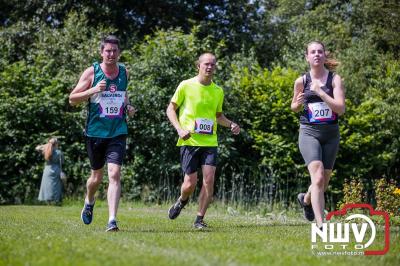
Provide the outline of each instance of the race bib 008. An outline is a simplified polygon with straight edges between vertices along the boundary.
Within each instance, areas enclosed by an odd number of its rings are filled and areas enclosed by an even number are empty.
[[[336,119],[336,115],[328,105],[324,102],[317,102],[315,103],[309,103],[308,106],[308,111],[309,121],[312,123],[318,123],[323,122],[332,121]]]
[[[197,118],[196,120],[195,118],[195,123],[194,132],[200,134],[213,134],[213,131],[214,121],[209,119],[201,118]]]

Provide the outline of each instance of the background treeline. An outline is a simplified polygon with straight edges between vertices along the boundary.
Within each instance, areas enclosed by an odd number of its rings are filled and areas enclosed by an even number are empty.
[[[338,72],[344,80],[347,92],[347,111],[340,121],[341,145],[327,199],[331,207],[341,200],[344,180],[351,178],[359,180],[367,192],[367,201],[374,201],[373,186],[375,180],[382,178],[399,180],[400,121],[400,38],[398,28],[400,24],[400,4],[394,0],[311,1],[307,0],[221,1],[35,1],[0,0],[0,203],[30,202],[37,197],[43,166],[43,157],[34,151],[35,145],[44,143],[51,134],[59,136],[66,159],[64,169],[69,177],[66,194],[82,196],[90,169],[82,137],[86,114],[85,104],[72,108],[68,103],[68,96],[84,69],[99,58],[99,41],[104,34],[113,33],[121,38],[124,50],[120,61],[126,64],[130,72],[129,95],[138,112],[128,123],[130,132],[127,156],[123,170],[123,198],[159,202],[176,198],[182,177],[179,164],[178,149],[175,145],[177,134],[167,120],[165,109],[178,83],[197,74],[194,62],[201,52],[214,51],[219,59],[215,82],[225,89],[224,113],[242,126],[243,132],[235,138],[224,128],[219,129],[220,153],[216,184],[216,197],[221,200],[245,205],[282,203],[286,205],[294,201],[295,195],[309,185],[309,177],[297,147],[298,117],[290,109],[294,79],[308,70],[304,55],[304,44],[315,39],[323,41],[331,54],[342,62]]]

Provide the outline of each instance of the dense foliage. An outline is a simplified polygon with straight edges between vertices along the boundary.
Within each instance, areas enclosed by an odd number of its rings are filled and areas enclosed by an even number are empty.
[[[131,100],[139,111],[129,122],[128,152],[123,171],[123,196],[128,199],[141,199],[147,201],[163,201],[176,197],[182,176],[179,164],[178,150],[175,146],[177,135],[164,113],[168,102],[179,82],[196,74],[194,62],[201,52],[213,51],[219,59],[215,82],[225,89],[224,113],[244,128],[240,136],[232,136],[227,129],[219,128],[220,152],[217,175],[216,195],[219,199],[247,204],[264,203],[290,203],[298,192],[308,187],[309,179],[297,146],[298,118],[290,109],[294,79],[308,69],[303,57],[304,44],[313,39],[322,40],[341,64],[338,70],[346,85],[347,109],[340,122],[341,144],[335,170],[327,197],[331,207],[341,200],[344,180],[352,178],[362,181],[370,201],[375,180],[382,178],[399,179],[400,119],[400,63],[399,58],[400,40],[397,28],[400,21],[400,9],[395,1],[293,1],[279,0],[272,1],[141,1],[133,5],[129,1],[105,2],[67,1],[56,3],[52,1],[1,1],[1,6],[14,6],[0,11],[0,98],[0,161],[2,168],[0,175],[0,203],[24,202],[35,198],[39,188],[44,158],[33,149],[36,145],[44,143],[49,136],[59,136],[66,159],[64,167],[69,177],[67,195],[82,195],[89,168],[82,135],[86,112],[85,106],[71,107],[68,103],[68,96],[84,69],[98,59],[99,38],[110,32],[118,33],[123,40],[124,50],[120,60],[128,67],[130,75],[129,92]]]

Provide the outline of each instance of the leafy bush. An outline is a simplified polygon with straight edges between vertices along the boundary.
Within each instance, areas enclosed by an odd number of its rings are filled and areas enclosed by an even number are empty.
[[[177,135],[164,113],[172,94],[180,81],[196,75],[194,62],[203,51],[214,51],[218,58],[218,70],[214,81],[225,90],[224,114],[239,123],[243,130],[239,136],[232,136],[228,129],[219,128],[219,158],[216,183],[216,195],[219,199],[247,205],[258,203],[266,205],[278,202],[288,205],[298,192],[308,187],[309,176],[297,147],[298,117],[290,109],[294,79],[308,67],[303,57],[303,45],[308,39],[324,36],[323,41],[336,52],[343,65],[337,72],[343,77],[347,89],[346,112],[339,122],[341,135],[340,148],[327,196],[332,206],[340,199],[345,178],[367,180],[363,185],[370,201],[373,195],[373,182],[377,176],[397,177],[399,171],[400,129],[400,111],[399,102],[400,64],[398,58],[398,41],[389,33],[393,26],[384,28],[369,17],[379,13],[384,20],[392,20],[390,9],[382,8],[382,1],[352,2],[300,3],[305,9],[294,9],[292,1],[283,1],[279,7],[273,5],[257,14],[273,25],[261,28],[264,35],[254,36],[254,41],[272,48],[268,51],[235,42],[235,52],[244,47],[240,53],[232,53],[226,40],[211,36],[198,39],[206,33],[204,23],[187,34],[178,29],[159,30],[123,51],[120,61],[126,64],[130,72],[129,91],[132,103],[139,109],[137,115],[129,121],[128,151],[123,170],[123,198],[158,202],[176,198],[182,178],[179,162],[179,152],[175,144]],[[97,59],[99,41],[102,34],[122,30],[105,27],[91,27],[83,12],[68,14],[61,24],[39,22],[42,20],[22,21],[1,27],[0,95],[0,161],[2,168],[0,175],[0,203],[29,201],[36,197],[42,172],[43,158],[33,150],[35,146],[44,142],[50,135],[58,135],[66,158],[64,169],[69,176],[67,193],[82,195],[90,168],[82,137],[86,114],[85,105],[71,107],[68,103],[68,95],[76,83],[80,73]],[[257,58],[263,58],[264,65],[259,64]],[[259,25],[260,21],[249,21],[253,25]],[[103,185],[99,195],[105,195]],[[134,41],[138,35],[131,32]],[[61,7],[48,5],[48,9]],[[269,35],[268,44],[263,40]],[[365,21],[369,27],[361,27]]]
[[[375,195],[377,203],[377,210],[385,211],[391,216],[400,216],[400,192],[395,181],[396,180],[391,180],[387,181],[384,177],[375,181]]]
[[[346,179],[344,184],[343,185],[343,196],[342,200],[338,203],[338,209],[342,209],[346,204],[353,203],[365,203],[366,199],[366,194],[364,189],[364,185],[362,181],[358,179],[354,178],[353,177],[350,181]]]
[[[31,201],[37,197],[44,163],[43,156],[34,151],[36,145],[45,143],[50,136],[55,135],[61,139],[61,146],[66,158],[63,167],[69,178],[69,190],[79,191],[84,188],[83,184],[88,174],[88,162],[82,138],[82,128],[84,124],[84,113],[79,109],[72,109],[68,103],[68,95],[78,78],[78,72],[87,67],[83,65],[94,60],[100,38],[101,31],[97,31],[87,26],[85,18],[72,13],[64,28],[52,29],[43,24],[36,25],[37,31],[29,35],[31,45],[25,59],[2,66],[3,70],[0,73],[0,97],[3,99],[0,104],[0,163],[4,166],[1,172],[0,203]]]

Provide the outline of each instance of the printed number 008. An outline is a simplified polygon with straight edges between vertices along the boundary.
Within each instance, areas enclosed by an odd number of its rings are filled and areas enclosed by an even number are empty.
[[[200,124],[199,128],[201,129],[199,130],[209,130],[207,131],[211,130],[211,126],[210,125]]]

